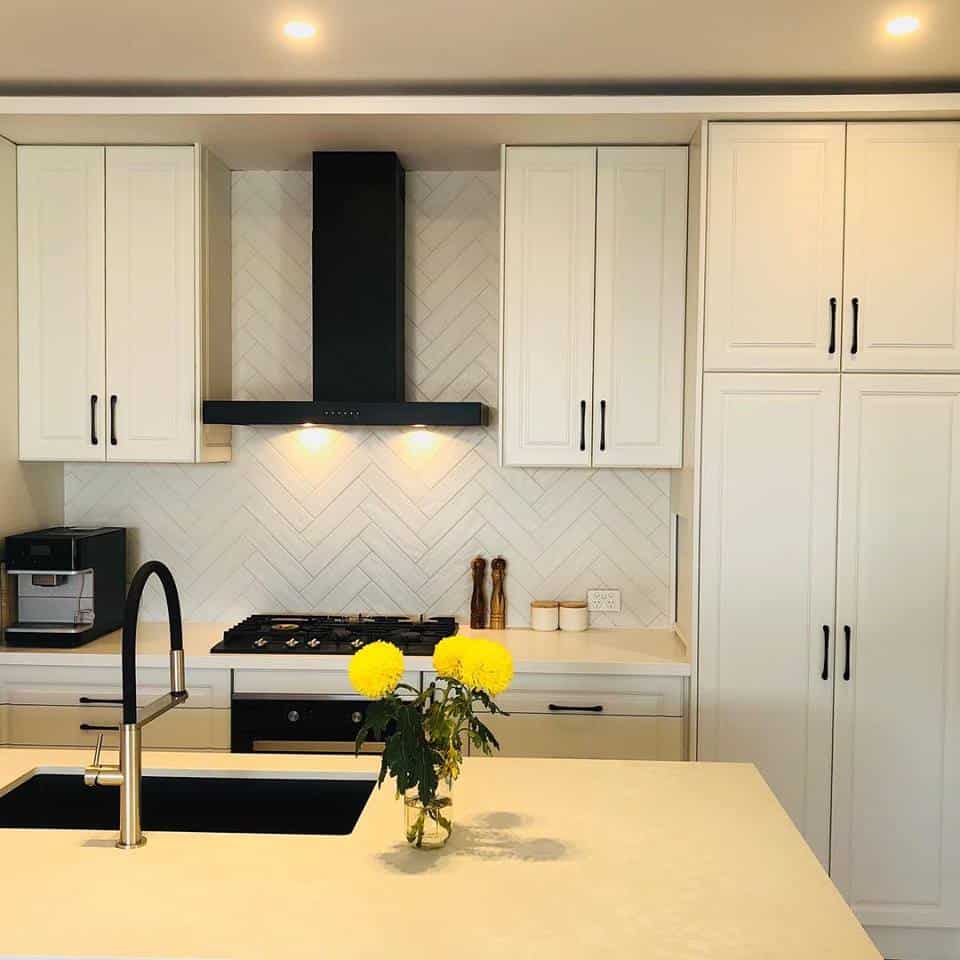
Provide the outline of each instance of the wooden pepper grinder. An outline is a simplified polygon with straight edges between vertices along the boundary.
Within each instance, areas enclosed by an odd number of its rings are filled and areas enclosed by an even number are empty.
[[[505,629],[505,619],[506,603],[504,589],[504,582],[506,566],[505,558],[497,557],[491,561],[492,588],[491,599],[490,629]]]
[[[470,618],[470,625],[472,629],[481,629],[486,626],[487,610],[485,591],[485,583],[486,561],[483,557],[477,556],[471,562],[473,582],[473,590],[471,599]]]

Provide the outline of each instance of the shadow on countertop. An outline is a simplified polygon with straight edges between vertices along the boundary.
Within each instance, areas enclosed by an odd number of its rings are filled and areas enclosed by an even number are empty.
[[[560,860],[572,856],[569,845],[554,838],[544,837],[516,836],[515,829],[530,827],[533,818],[505,811],[484,813],[465,824],[454,822],[453,834],[445,847],[431,851],[417,850],[404,843],[398,843],[377,856],[386,867],[397,872],[414,875],[428,872],[441,868],[451,857],[467,857],[489,861],[508,860],[520,862],[547,862]]]

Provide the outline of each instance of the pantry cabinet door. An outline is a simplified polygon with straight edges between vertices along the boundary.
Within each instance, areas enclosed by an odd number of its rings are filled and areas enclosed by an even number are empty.
[[[686,147],[599,148],[597,170],[596,279],[593,417],[593,465],[616,467],[680,467],[682,458],[682,400],[687,171]]]
[[[960,371],[960,127],[960,123],[855,123],[848,126],[847,153],[845,273],[844,285],[845,332],[843,348],[843,369],[866,371]]]
[[[106,152],[106,226],[107,248],[106,295],[108,427],[107,459],[147,461],[192,461],[195,457],[196,380],[195,172],[193,147],[107,147]]]
[[[843,379],[839,513],[837,619],[841,632],[837,663],[832,851],[832,878],[864,924],[907,926],[960,926],[960,491],[960,375],[847,375]],[[843,637],[849,630],[849,652]]]
[[[100,147],[27,146],[18,148],[19,356],[19,447],[22,460],[103,460],[104,452],[104,149]]]
[[[591,458],[596,171],[596,149],[591,147],[524,147],[505,150],[503,213],[503,261],[501,459],[506,466],[589,466]]]
[[[823,865],[828,863],[832,723],[837,456],[840,377],[832,374],[706,374],[704,388],[699,673],[699,760],[754,762]]]
[[[719,123],[710,125],[705,311],[705,369],[714,370],[825,371],[839,369],[843,233],[844,123]]]

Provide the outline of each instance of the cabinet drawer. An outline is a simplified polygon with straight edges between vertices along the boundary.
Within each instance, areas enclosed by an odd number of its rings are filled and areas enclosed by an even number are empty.
[[[25,705],[7,705],[6,710],[6,737],[9,744],[15,746],[94,746],[100,732],[104,733],[104,745],[115,749],[118,745],[118,733],[84,728],[118,724],[120,720],[119,707],[68,707]],[[146,748],[230,750],[230,710],[212,709],[186,710],[178,706],[143,728],[143,741]]]
[[[350,684],[345,665],[343,670],[237,669],[233,671],[233,687],[235,693],[263,693],[305,696],[315,695],[348,697],[352,699],[362,699]],[[402,675],[400,682],[420,690],[421,676],[419,672],[408,671]]]
[[[509,689],[495,700],[508,713],[553,714],[601,714],[605,716],[659,716],[682,717],[684,713],[684,678],[610,675],[585,675],[520,673],[515,676]],[[424,673],[424,684],[428,684],[437,675]]]
[[[0,667],[0,701],[14,705],[65,706],[83,706],[86,700],[113,699],[121,697],[121,671],[119,667],[81,667],[12,665]],[[224,669],[192,669],[187,667],[186,677],[189,699],[179,709],[229,708],[230,699],[230,672]],[[138,703],[142,705],[170,691],[169,668],[165,667],[138,667],[137,672]]]
[[[498,755],[508,757],[586,759],[672,760],[684,760],[684,725],[681,718],[667,717],[616,717],[587,715],[565,716],[512,714],[506,717],[498,715],[485,717],[484,721],[498,739],[501,749]]]

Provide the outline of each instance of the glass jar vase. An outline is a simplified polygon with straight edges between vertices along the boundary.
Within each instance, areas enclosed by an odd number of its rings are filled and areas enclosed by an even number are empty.
[[[427,804],[422,803],[417,788],[407,791],[403,797],[404,827],[407,843],[418,849],[439,849],[446,844],[452,834],[452,799],[448,788],[442,787]]]

